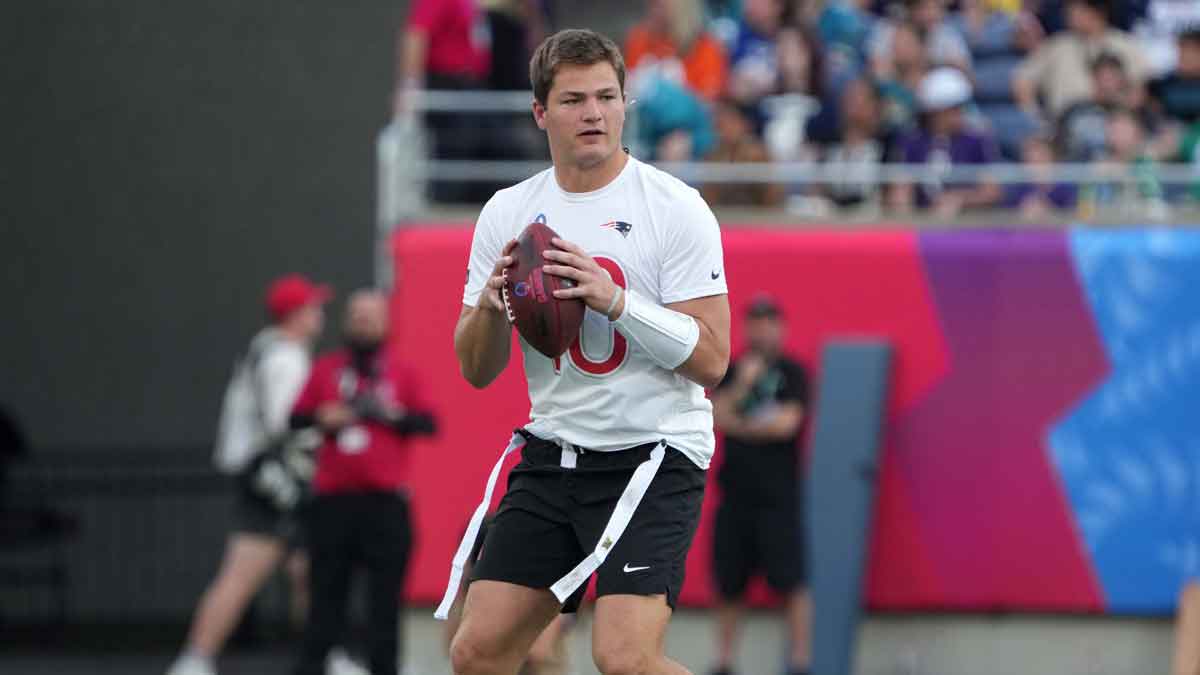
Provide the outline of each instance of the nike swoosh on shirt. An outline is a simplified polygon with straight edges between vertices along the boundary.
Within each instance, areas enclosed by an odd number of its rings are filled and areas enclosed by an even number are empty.
[[[719,278],[721,274],[721,272],[717,271],[713,271],[712,270],[711,275],[712,280],[715,280]]]
[[[648,566],[630,567],[627,562],[623,568],[624,573],[630,573],[638,571],[645,570],[651,568]]]

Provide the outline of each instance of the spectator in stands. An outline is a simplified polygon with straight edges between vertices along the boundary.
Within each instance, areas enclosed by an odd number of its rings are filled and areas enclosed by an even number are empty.
[[[895,152],[896,159],[902,163],[927,164],[932,168],[947,169],[962,165],[995,163],[999,158],[999,152],[991,136],[968,128],[964,110],[972,98],[971,84],[963,73],[954,68],[942,67],[930,71],[921,82],[918,95],[922,110],[922,124],[920,130],[901,139]],[[946,182],[940,179],[928,179],[916,187],[909,183],[896,183],[889,194],[890,207],[906,212],[915,206],[932,209],[936,216],[943,219],[952,218],[965,209],[988,207],[998,203],[1002,192],[995,182],[987,180]]]
[[[1200,120],[1196,120],[1182,136],[1175,156],[1177,160],[1190,163],[1200,173]],[[1193,200],[1200,202],[1200,181],[1192,183],[1190,193]]]
[[[308,514],[311,566],[312,605],[296,675],[324,675],[327,654],[346,629],[349,587],[354,566],[361,564],[368,574],[369,660],[371,675],[397,675],[400,598],[411,548],[412,530],[407,492],[410,437],[434,432],[434,419],[415,375],[386,344],[388,321],[387,298],[378,291],[357,291],[348,302],[344,330],[345,347],[320,356],[291,413],[291,426],[298,429],[317,428],[324,439],[318,451],[313,498]]]
[[[818,94],[817,59],[810,39],[797,19],[797,7],[784,0],[746,0],[742,19],[732,40],[728,94],[750,114],[757,134],[763,137],[772,159],[785,161],[797,159],[803,145],[806,120],[813,110],[812,95]]]
[[[1009,208],[1016,209],[1024,221],[1034,221],[1045,218],[1056,211],[1064,211],[1075,208],[1077,191],[1073,184],[1055,181],[1052,167],[1056,160],[1053,141],[1047,134],[1035,134],[1025,140],[1022,147],[1022,163],[1034,173],[1032,180],[1010,185],[1006,191],[1004,205]]]
[[[549,18],[542,0],[479,0],[486,14],[488,30],[490,34],[490,68],[486,83],[487,89],[503,91],[528,91],[530,86],[528,66],[532,51],[544,37]],[[527,108],[516,111],[496,111],[471,117],[477,122],[472,131],[479,138],[473,159],[490,160],[520,160],[541,159],[548,156],[544,136],[532,122]],[[472,184],[462,191],[487,199],[490,194],[484,195],[480,184]]]
[[[877,80],[887,80],[896,76],[892,60],[894,36],[897,26],[904,22],[911,23],[916,30],[930,66],[955,66],[966,74],[971,72],[971,57],[967,46],[961,35],[946,18],[946,0],[905,0],[905,17],[899,20],[885,20],[878,23],[869,43],[871,70]]]
[[[548,19],[541,0],[480,0],[486,15],[490,38],[490,66],[487,81],[488,88],[498,90],[529,90],[528,64],[533,49],[544,38]]]
[[[398,117],[412,113],[413,95],[421,89],[455,91],[485,89],[490,71],[490,33],[486,16],[475,0],[413,0],[407,24],[397,42],[397,77],[393,97],[393,114]],[[424,124],[431,134],[431,149],[433,156],[439,159],[475,160],[484,152],[490,116],[453,111],[427,113]],[[484,201],[491,192],[487,187],[441,181],[431,184],[432,196],[436,201],[451,202]]]
[[[394,92],[394,108],[397,115],[408,111],[413,93],[421,89],[458,90],[485,88],[490,69],[490,40],[486,16],[474,0],[413,0],[407,24],[397,41],[397,80]]]
[[[783,353],[784,327],[780,309],[770,296],[755,296],[746,312],[745,329],[749,348],[734,362],[712,395],[715,427],[725,435],[724,456],[717,477],[723,495],[715,519],[713,542],[713,569],[719,594],[717,647],[719,656],[713,675],[731,675],[736,657],[736,638],[742,611],[741,600],[750,577],[762,572],[771,588],[785,598],[790,650],[787,673],[797,675],[809,672],[811,603],[807,589],[801,512],[801,470],[799,442],[809,403],[808,374],[804,366]]]
[[[1150,71],[1157,77],[1164,76],[1174,68],[1179,57],[1177,39],[1185,33],[1200,29],[1200,3],[1193,0],[1132,0],[1124,4],[1138,11],[1132,12],[1134,21],[1130,31],[1136,35],[1144,50]]]
[[[1089,97],[1074,103],[1064,110],[1057,123],[1059,142],[1066,160],[1074,162],[1088,162],[1100,159],[1106,154],[1108,143],[1107,123],[1110,112],[1120,109],[1138,110],[1142,125],[1149,130],[1157,126],[1156,117],[1147,108],[1138,108],[1138,98],[1131,84],[1124,65],[1116,54],[1106,52],[1099,55],[1091,65],[1092,89]]]
[[[1110,113],[1106,124],[1107,146],[1106,155],[1102,161],[1102,168],[1114,176],[1110,182],[1082,186],[1080,199],[1085,213],[1091,214],[1100,209],[1112,216],[1161,220],[1168,215],[1162,184],[1155,172],[1155,165],[1140,117],[1129,109],[1117,109]]]
[[[915,127],[920,108],[917,98],[917,91],[928,69],[928,61],[917,27],[910,23],[897,23],[893,31],[891,63],[891,75],[880,82],[881,122],[886,133],[892,134],[910,131]]]
[[[1030,13],[1009,11],[1000,0],[962,0],[958,10],[948,19],[949,23],[962,37],[969,50],[976,70],[980,68],[979,59],[1011,55],[1015,53],[1033,51],[1042,41],[1044,33],[1036,18]]]
[[[1035,129],[1035,123],[1017,107],[1012,98],[1012,77],[1024,56],[1035,49],[1044,36],[1040,25],[1030,12],[1012,11],[998,0],[962,0],[959,11],[951,15],[950,22],[963,37],[970,50],[974,72],[975,98],[983,115],[991,123],[1003,150],[1009,149],[1016,154],[1024,137]]]
[[[1200,25],[1180,35],[1178,39],[1178,58],[1176,68],[1168,75],[1150,83],[1149,92],[1152,103],[1157,109],[1170,118],[1190,125],[1200,120]]]
[[[1053,36],[1039,47],[1019,68],[1013,80],[1014,99],[1023,110],[1036,119],[1056,119],[1072,104],[1089,98],[1093,92],[1089,69],[1094,60],[1103,52],[1113,53],[1124,65],[1132,88],[1139,101],[1146,76],[1146,67],[1137,43],[1130,35],[1110,27],[1106,15],[1108,0],[1067,0],[1067,19],[1069,30]]]
[[[638,105],[638,138],[655,160],[667,162],[699,159],[710,151],[716,142],[711,114],[705,103],[721,93],[725,77],[725,57],[720,43],[704,30],[699,0],[656,0],[649,5],[646,18],[630,31],[627,41],[628,90]]]
[[[770,162],[766,146],[754,133],[752,123],[746,114],[731,99],[720,99],[714,106],[718,143],[716,149],[705,158],[714,162]],[[782,202],[784,195],[782,185],[767,183],[744,183],[719,182],[703,185],[702,192],[705,199],[710,205],[777,206]]]
[[[276,279],[267,290],[266,307],[272,324],[255,335],[244,357],[239,361],[225,395],[218,432],[216,460],[219,470],[238,477],[235,515],[218,576],[206,590],[197,607],[185,649],[169,670],[169,675],[212,675],[215,671],[214,661],[249,603],[274,570],[288,558],[287,569],[295,584],[306,591],[307,580],[303,578],[307,565],[303,552],[297,550],[299,525],[294,503],[272,499],[247,476],[259,466],[254,460],[276,448],[286,436],[288,414],[309,373],[311,346],[322,330],[324,318],[322,306],[329,296],[329,290],[295,274]],[[308,602],[304,592],[301,604]]]
[[[839,141],[825,149],[823,163],[842,166],[845,170],[829,171],[830,182],[821,188],[824,195],[839,207],[879,207],[880,187],[878,182],[878,169],[884,158],[885,144],[880,135],[880,112],[879,97],[875,86],[868,77],[862,77],[848,84],[840,99],[841,132]]]
[[[867,58],[867,41],[875,26],[876,20],[870,11],[871,0],[831,0],[823,5],[816,22],[816,34],[822,49],[822,69],[826,93],[840,94],[843,87],[861,73]]]
[[[797,27],[791,23],[787,4],[782,0],[745,0],[744,13],[731,47],[728,94],[742,106],[755,106],[766,96],[786,92],[810,93],[812,82],[811,74],[812,56],[808,42]]]
[[[664,76],[684,85],[692,92],[709,102],[721,94],[725,85],[726,65],[724,50],[719,41],[704,29],[702,8],[699,0],[651,0],[647,5],[646,17],[631,29],[627,37],[624,52],[630,77],[637,77],[640,71],[649,68],[659,68]]]
[[[698,159],[708,153],[716,142],[711,113],[702,100],[677,81],[661,77],[655,70],[645,71],[630,79],[627,86],[630,97],[637,101],[638,108],[636,133],[640,143],[649,150],[652,158],[661,162],[674,162]]]

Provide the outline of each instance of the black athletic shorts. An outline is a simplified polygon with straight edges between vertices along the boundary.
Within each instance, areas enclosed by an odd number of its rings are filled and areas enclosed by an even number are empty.
[[[726,494],[718,508],[715,521],[713,547],[713,568],[717,589],[723,599],[737,599],[742,595],[750,578],[757,573],[764,573],[769,588],[784,595],[806,584],[804,544],[797,502],[776,504],[744,503]]]
[[[235,495],[232,530],[236,533],[243,533],[281,539],[292,549],[301,549],[306,547],[303,523],[303,505],[289,512],[282,512],[274,508],[248,490],[239,479],[235,484]]]
[[[533,588],[549,588],[592,552],[635,468],[649,457],[656,443],[615,452],[580,452],[574,469],[560,467],[561,448],[556,444],[525,434],[528,441],[522,450],[522,460],[510,473],[507,491],[490,525],[471,579],[503,581]],[[598,595],[626,594],[643,595],[664,594],[669,605],[674,609],[684,578],[685,560],[699,520],[706,473],[679,451],[668,447],[663,461],[626,529],[596,573]],[[562,612],[575,612],[586,590],[586,582],[565,602]]]

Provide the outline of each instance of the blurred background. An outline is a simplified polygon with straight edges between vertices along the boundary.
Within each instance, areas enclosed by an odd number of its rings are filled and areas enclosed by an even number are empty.
[[[1179,594],[1200,570],[1200,424],[1192,410],[1200,377],[1200,4],[1192,0],[609,0],[455,0],[209,3],[48,0],[14,4],[0,27],[5,97],[0,256],[7,311],[0,349],[0,673],[161,673],[181,649],[197,599],[220,565],[234,489],[212,462],[218,415],[235,360],[264,321],[263,290],[278,276],[297,271],[335,288],[319,350],[337,344],[344,297],[371,285],[389,292],[392,347],[420,373],[439,419],[438,435],[410,443],[416,542],[405,588],[405,672],[449,673],[433,611],[454,549],[494,455],[529,406],[516,368],[483,393],[461,382],[450,343],[474,218],[491,193],[546,168],[547,145],[529,117],[528,54],[547,33],[584,26],[611,36],[626,53],[629,151],[700,188],[723,224],[737,354],[747,343],[738,319],[758,292],[770,292],[786,317],[786,350],[811,371],[816,416],[827,346],[845,338],[881,340],[892,348],[868,526],[845,531],[866,550],[855,673],[1170,673]],[[233,633],[221,673],[287,673],[297,648],[286,583],[278,574],[264,587]],[[698,673],[714,661],[711,558],[712,485],[669,648]],[[744,673],[778,672],[786,642],[776,619],[780,600],[754,584],[741,659]],[[572,672],[592,673],[584,629],[572,632]]]

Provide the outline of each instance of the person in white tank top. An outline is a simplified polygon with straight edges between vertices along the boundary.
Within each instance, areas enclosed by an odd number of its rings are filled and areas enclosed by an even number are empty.
[[[567,30],[548,37],[531,61],[534,121],[547,133],[553,166],[516,186],[497,192],[482,210],[474,234],[462,311],[455,332],[455,347],[464,377],[476,388],[487,387],[509,364],[512,331],[500,292],[517,235],[531,222],[543,221],[561,235],[547,255],[545,272],[575,280],[575,287],[555,292],[558,298],[580,298],[589,308],[579,337],[564,356],[552,360],[520,342],[532,406],[529,422],[505,452],[522,451],[469,582],[462,621],[450,648],[454,673],[515,673],[536,636],[561,611],[573,611],[592,574],[598,579],[592,655],[602,673],[687,673],[663,653],[663,637],[683,579],[684,560],[698,521],[705,476],[714,447],[712,409],[703,391],[721,381],[729,361],[729,308],[719,226],[697,190],[623,152],[620,139],[625,116],[624,63],[613,42],[589,30]],[[441,618],[458,590],[461,573],[499,472],[499,462],[455,559]]]

